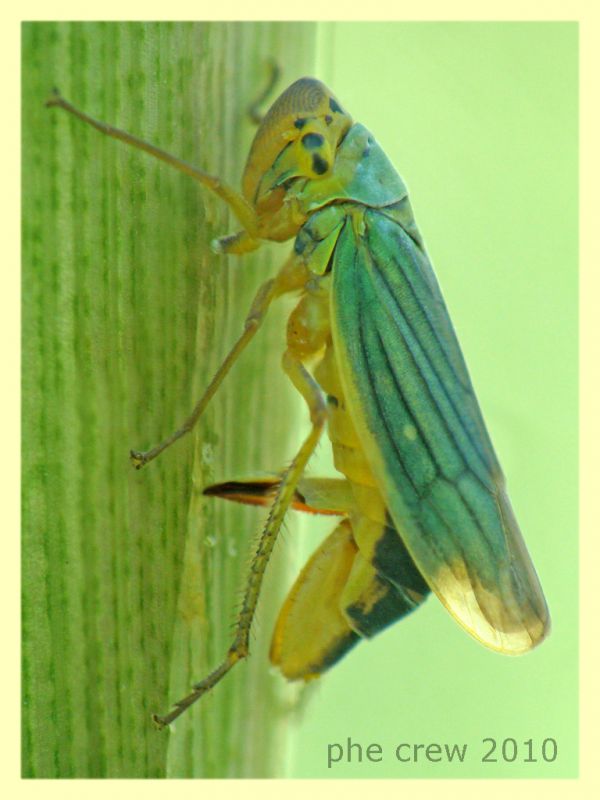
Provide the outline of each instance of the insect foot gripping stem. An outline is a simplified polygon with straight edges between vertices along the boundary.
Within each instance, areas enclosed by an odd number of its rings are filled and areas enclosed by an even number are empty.
[[[312,424],[312,428],[292,462],[281,478],[273,504],[253,558],[241,608],[237,620],[235,639],[222,664],[194,687],[191,693],[176,703],[173,711],[163,717],[153,716],[155,723],[161,728],[169,724],[191,705],[215,686],[231,669],[237,662],[247,656],[250,631],[256,609],[264,575],[285,515],[294,499],[296,488],[308,461],[317,445],[326,420],[326,410],[317,385],[304,366],[287,350],[283,359],[284,370],[305,399],[309,407]]]
[[[233,666],[248,655],[248,649],[247,642],[240,641],[236,638],[225,659],[214,671],[201,681],[194,685],[191,693],[174,704],[174,710],[163,716],[154,714],[152,718],[159,731],[169,725],[194,703],[214,688],[225,676],[231,670]]]
[[[159,444],[147,451],[130,450],[130,457],[133,466],[137,469],[141,468],[159,455],[179,439],[192,430],[238,357],[259,329],[273,299],[279,295],[289,290],[285,280],[287,274],[285,267],[282,271],[283,279],[283,287],[275,280],[270,279],[259,287],[244,323],[243,331],[221,364],[204,393],[199,399],[191,413],[181,426],[172,434]]]

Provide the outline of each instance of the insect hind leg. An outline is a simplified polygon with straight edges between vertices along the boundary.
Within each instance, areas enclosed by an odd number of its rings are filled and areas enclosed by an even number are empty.
[[[284,370],[308,404],[311,418],[311,429],[292,462],[281,478],[270,513],[253,558],[242,605],[238,615],[234,640],[223,661],[212,673],[195,685],[191,693],[175,704],[175,708],[165,716],[154,715],[153,719],[159,728],[169,725],[184,711],[220,682],[233,666],[248,655],[250,631],[254,617],[264,575],[285,515],[294,498],[297,485],[309,459],[317,446],[327,418],[327,409],[318,385],[298,358],[288,349],[284,355],[283,364]]]

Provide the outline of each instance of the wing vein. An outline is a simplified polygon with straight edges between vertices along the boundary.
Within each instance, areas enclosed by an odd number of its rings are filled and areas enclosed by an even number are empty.
[[[396,294],[398,290],[389,280],[389,266],[383,263],[377,247],[369,246],[369,253],[375,287],[386,293],[388,301],[385,305],[391,318],[394,319],[394,311],[398,310],[402,315],[404,325],[411,332],[420,352],[436,382],[436,390],[444,396],[451,412],[455,418],[466,441],[462,446],[453,436],[460,451],[467,460],[476,458],[480,463],[475,471],[481,481],[486,482],[481,476],[486,475],[490,468],[499,470],[494,452],[482,418],[466,368],[442,299],[434,297],[444,315],[436,321],[427,307],[423,305],[414,281],[404,261],[391,255],[390,259],[403,279],[406,290],[427,327],[427,332],[437,347],[440,356],[435,357],[423,331],[419,332],[405,313],[401,312],[401,305]],[[432,291],[422,272],[423,267],[414,256],[414,248],[407,248],[399,237],[397,232],[404,233],[397,223],[387,219],[388,226],[392,231],[399,246],[414,268],[414,275],[421,278],[430,292]],[[443,323],[448,327],[448,332],[455,344],[455,357],[440,337],[438,326]],[[448,377],[441,372],[443,365],[458,384],[458,392],[451,392]],[[465,372],[464,380],[455,369],[454,359],[459,359]],[[465,415],[465,405],[472,418]],[[408,347],[412,344],[404,335]],[[436,363],[441,357],[444,364]],[[415,355],[414,345],[410,349]],[[427,385],[431,395],[432,387]],[[466,448],[467,443],[471,453]]]

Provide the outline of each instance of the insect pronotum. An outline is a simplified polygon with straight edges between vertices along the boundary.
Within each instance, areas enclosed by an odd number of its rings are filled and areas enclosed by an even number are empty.
[[[520,654],[540,643],[550,628],[546,602],[506,494],[504,479],[487,432],[452,325],[413,216],[405,185],[369,131],[354,121],[325,86],[313,78],[301,78],[281,94],[260,123],[243,173],[241,194],[214,177],[129,134],[88,117],[57,94],[47,103],[67,110],[104,133],[146,151],[199,181],[229,204],[242,229],[213,243],[215,253],[243,254],[258,248],[265,239],[281,242],[295,237],[293,250],[275,277],[260,286],[239,337],[188,419],[173,435],[148,451],[130,453],[139,469],[192,428],[240,353],[252,339],[274,299],[293,291],[301,297],[289,319],[282,367],[307,404],[311,429],[289,466],[277,480],[230,481],[207,488],[206,494],[271,506],[250,572],[232,643],[222,662],[167,714],[153,719],[162,728],[217,684],[236,663],[248,655],[250,630],[265,570],[284,517],[289,507],[342,517],[340,522],[308,561],[284,603],[273,633],[270,657],[288,679],[309,679],[320,675],[363,638],[368,638],[417,608],[432,590],[460,625],[483,644],[504,654]],[[339,479],[305,478],[304,469],[327,426]]]

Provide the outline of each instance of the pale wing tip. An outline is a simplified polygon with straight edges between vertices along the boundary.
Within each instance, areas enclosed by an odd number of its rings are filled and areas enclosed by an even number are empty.
[[[497,643],[483,643],[503,654],[510,655],[522,655],[534,649],[542,643],[549,635],[551,628],[551,624],[549,616],[544,619],[537,619],[534,624],[529,623],[520,634],[507,636],[499,635]]]
[[[539,594],[536,599],[540,601],[535,609],[531,608],[529,614],[525,613],[521,614],[519,624],[512,623],[507,630],[492,625],[482,616],[477,618],[473,627],[465,625],[466,629],[479,641],[485,646],[497,652],[507,655],[522,655],[532,650],[541,644],[548,636],[551,630],[551,619],[543,595]]]
[[[543,593],[531,564],[521,562],[518,574],[521,578],[520,591],[516,593],[511,569],[504,573],[505,580],[492,589],[487,589],[479,582],[474,582],[463,562],[455,562],[452,568],[445,564],[439,571],[432,587],[446,608],[458,623],[477,641],[491,650],[508,655],[524,654],[537,646],[549,635],[551,627],[550,617]]]
[[[476,614],[465,614],[464,606],[459,608],[450,606],[443,601],[455,620],[475,639],[481,644],[496,652],[507,655],[522,655],[532,650],[542,643],[548,636],[551,630],[551,624],[549,615],[537,616],[522,620],[522,625],[517,627],[511,626],[512,630],[502,630],[497,627],[492,626],[480,611]]]

